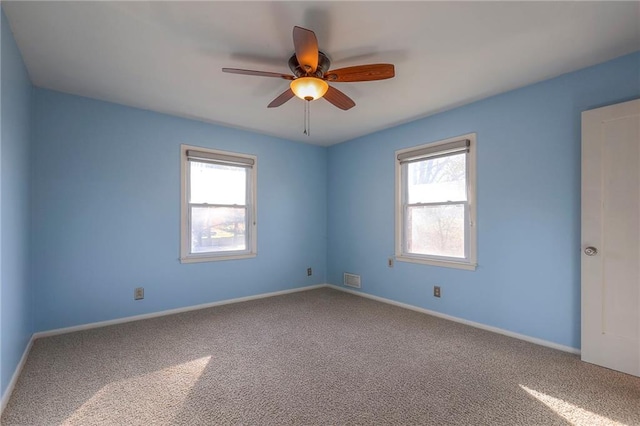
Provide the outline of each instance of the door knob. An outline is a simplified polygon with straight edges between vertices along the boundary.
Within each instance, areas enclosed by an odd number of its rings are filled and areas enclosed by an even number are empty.
[[[595,256],[598,252],[597,248],[593,247],[594,246],[590,246],[585,248],[584,253],[588,256]]]

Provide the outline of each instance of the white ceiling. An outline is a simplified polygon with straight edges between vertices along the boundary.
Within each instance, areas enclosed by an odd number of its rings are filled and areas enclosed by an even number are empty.
[[[36,86],[254,131],[283,138],[321,145],[334,144],[460,105],[640,50],[640,2],[180,2],[2,2],[32,80]],[[311,138],[303,135],[303,101],[295,98],[279,108],[266,109],[268,103],[287,88],[286,80],[221,73],[221,67],[243,68],[288,73],[287,60],[293,54],[292,29],[295,24],[315,31],[321,49],[332,61],[332,68],[383,62],[395,63],[395,79],[362,83],[332,83],[355,100],[357,106],[348,111],[339,110],[322,99],[311,104]]]

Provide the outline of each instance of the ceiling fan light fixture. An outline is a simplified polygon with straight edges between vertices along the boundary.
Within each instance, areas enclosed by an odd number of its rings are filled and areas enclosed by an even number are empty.
[[[294,80],[290,83],[290,87],[294,94],[301,99],[310,101],[311,100],[316,100],[324,96],[329,87],[328,82],[316,77],[301,77]]]

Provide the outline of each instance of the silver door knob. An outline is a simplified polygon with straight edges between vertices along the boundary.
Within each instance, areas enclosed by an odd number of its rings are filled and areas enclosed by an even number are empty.
[[[597,248],[590,246],[586,248],[585,247],[584,253],[588,256],[595,256],[598,252]]]

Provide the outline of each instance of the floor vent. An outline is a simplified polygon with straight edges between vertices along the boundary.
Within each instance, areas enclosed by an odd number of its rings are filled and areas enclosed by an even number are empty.
[[[356,288],[360,288],[361,286],[361,277],[358,275],[348,273],[344,273],[344,285],[347,286]]]

